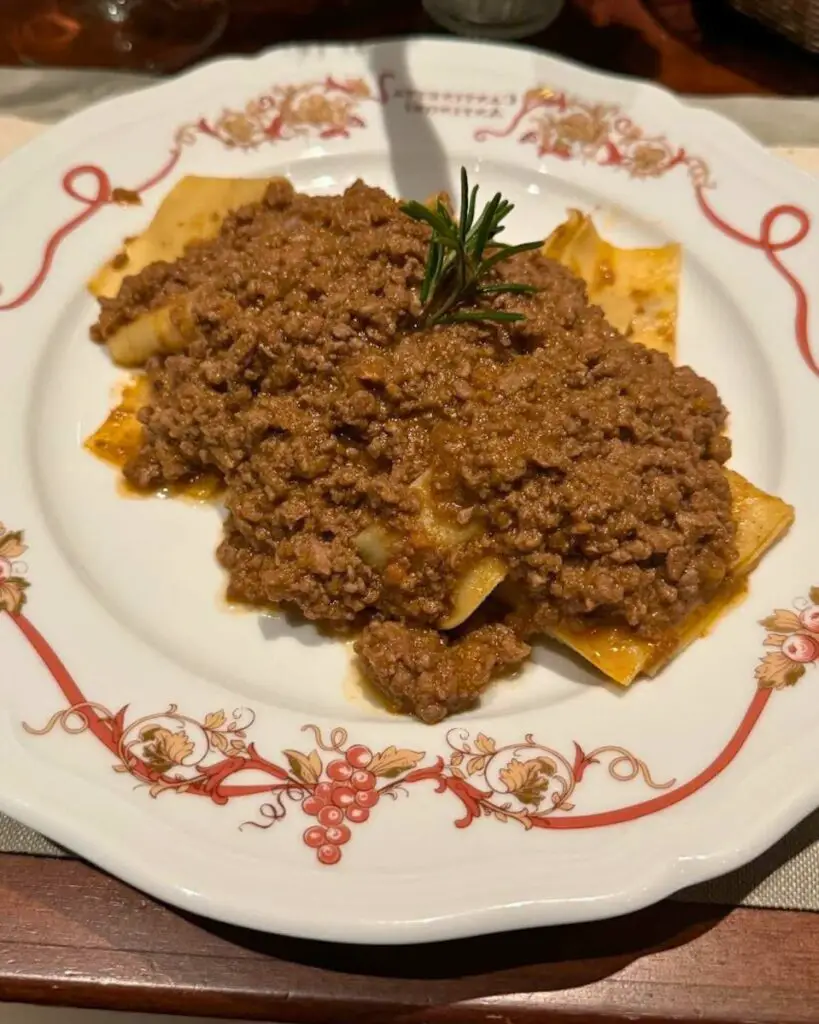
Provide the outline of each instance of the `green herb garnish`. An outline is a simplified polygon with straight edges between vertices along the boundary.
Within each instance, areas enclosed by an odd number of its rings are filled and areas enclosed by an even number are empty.
[[[495,239],[505,229],[502,223],[515,206],[497,193],[476,219],[477,185],[470,190],[466,170],[461,168],[460,218],[456,222],[441,200],[432,209],[414,200],[402,205],[401,210],[415,220],[427,223],[433,229],[420,297],[423,309],[420,319],[420,326],[457,322],[512,322],[524,319],[523,314],[496,310],[480,304],[481,297],[502,293],[530,294],[538,290],[531,285],[512,283],[485,283],[489,272],[501,262],[517,254],[541,248],[542,240],[515,245],[507,245]],[[477,308],[457,309],[466,303]]]

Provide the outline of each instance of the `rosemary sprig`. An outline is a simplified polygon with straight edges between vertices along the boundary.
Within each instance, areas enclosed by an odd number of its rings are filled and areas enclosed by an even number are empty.
[[[504,282],[486,283],[488,273],[501,262],[517,254],[542,247],[541,240],[511,246],[496,240],[504,228],[503,222],[515,206],[497,193],[476,218],[478,185],[470,189],[466,170],[461,168],[460,216],[457,223],[439,198],[434,210],[416,201],[406,202],[400,209],[414,220],[428,223],[432,232],[420,298],[423,307],[420,322],[421,326],[455,322],[512,322],[524,319],[523,314],[497,310],[479,303],[481,298],[501,293],[528,294],[538,290],[530,285]],[[458,309],[462,305],[471,305],[476,308]]]

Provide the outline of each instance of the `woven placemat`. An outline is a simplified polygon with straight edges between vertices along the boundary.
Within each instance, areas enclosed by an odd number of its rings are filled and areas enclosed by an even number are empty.
[[[4,814],[0,813],[0,853],[28,854],[42,856],[73,856],[42,835],[30,829]]]
[[[680,900],[768,908],[819,911],[819,811],[795,829],[772,849],[744,868],[708,883],[685,890],[675,897]],[[7,816],[0,814],[0,852],[70,858],[71,853]],[[20,118],[0,116],[0,158],[41,132],[46,125]],[[776,149],[781,155],[809,171],[819,174],[819,150],[802,146]],[[819,101],[812,101],[810,121],[819,124]],[[770,122],[778,119],[770,110],[763,116]],[[0,110],[7,99],[0,87]],[[774,108],[780,101],[770,100]]]

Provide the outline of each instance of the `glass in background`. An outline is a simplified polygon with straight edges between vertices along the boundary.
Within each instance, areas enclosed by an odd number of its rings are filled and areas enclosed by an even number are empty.
[[[25,64],[100,67],[154,71],[171,71],[188,64],[207,50],[223,32],[227,21],[229,0],[27,0],[11,30],[10,41],[20,60]]]
[[[564,0],[423,0],[424,6],[430,16],[445,27],[460,34],[499,39],[516,39],[532,35],[549,25],[557,16],[564,4]]]

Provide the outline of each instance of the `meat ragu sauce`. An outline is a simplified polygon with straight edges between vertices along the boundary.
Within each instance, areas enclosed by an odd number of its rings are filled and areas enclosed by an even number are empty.
[[[492,676],[527,659],[528,640],[559,620],[626,624],[645,637],[655,637],[716,591],[735,556],[730,489],[721,467],[731,452],[722,430],[727,416],[714,387],[694,372],[623,338],[586,299],[583,282],[538,253],[526,253],[499,265],[497,274],[538,287],[533,295],[496,295],[493,306],[526,314],[518,323],[459,323],[416,330],[429,229],[411,219],[384,192],[356,182],[342,197],[307,197],[276,181],[262,202],[230,216],[216,240],[191,246],[175,264],[157,263],[126,279],[116,299],[102,301],[98,339],[183,291],[190,293],[198,336],[183,353],[157,358],[147,365],[152,397],[140,414],[144,429],[141,447],[123,471],[138,488],[162,488],[211,471],[223,476],[228,517],[217,557],[228,572],[230,600],[296,605],[309,619],[361,627],[356,647],[368,676],[395,706],[431,723],[475,703]],[[502,562],[507,575],[493,602],[494,619],[452,633],[438,628],[451,612],[456,581],[489,554]],[[462,543],[438,546],[420,526],[419,477],[442,516],[462,529]],[[360,535],[375,523],[390,534],[389,557],[378,567],[361,555]]]

